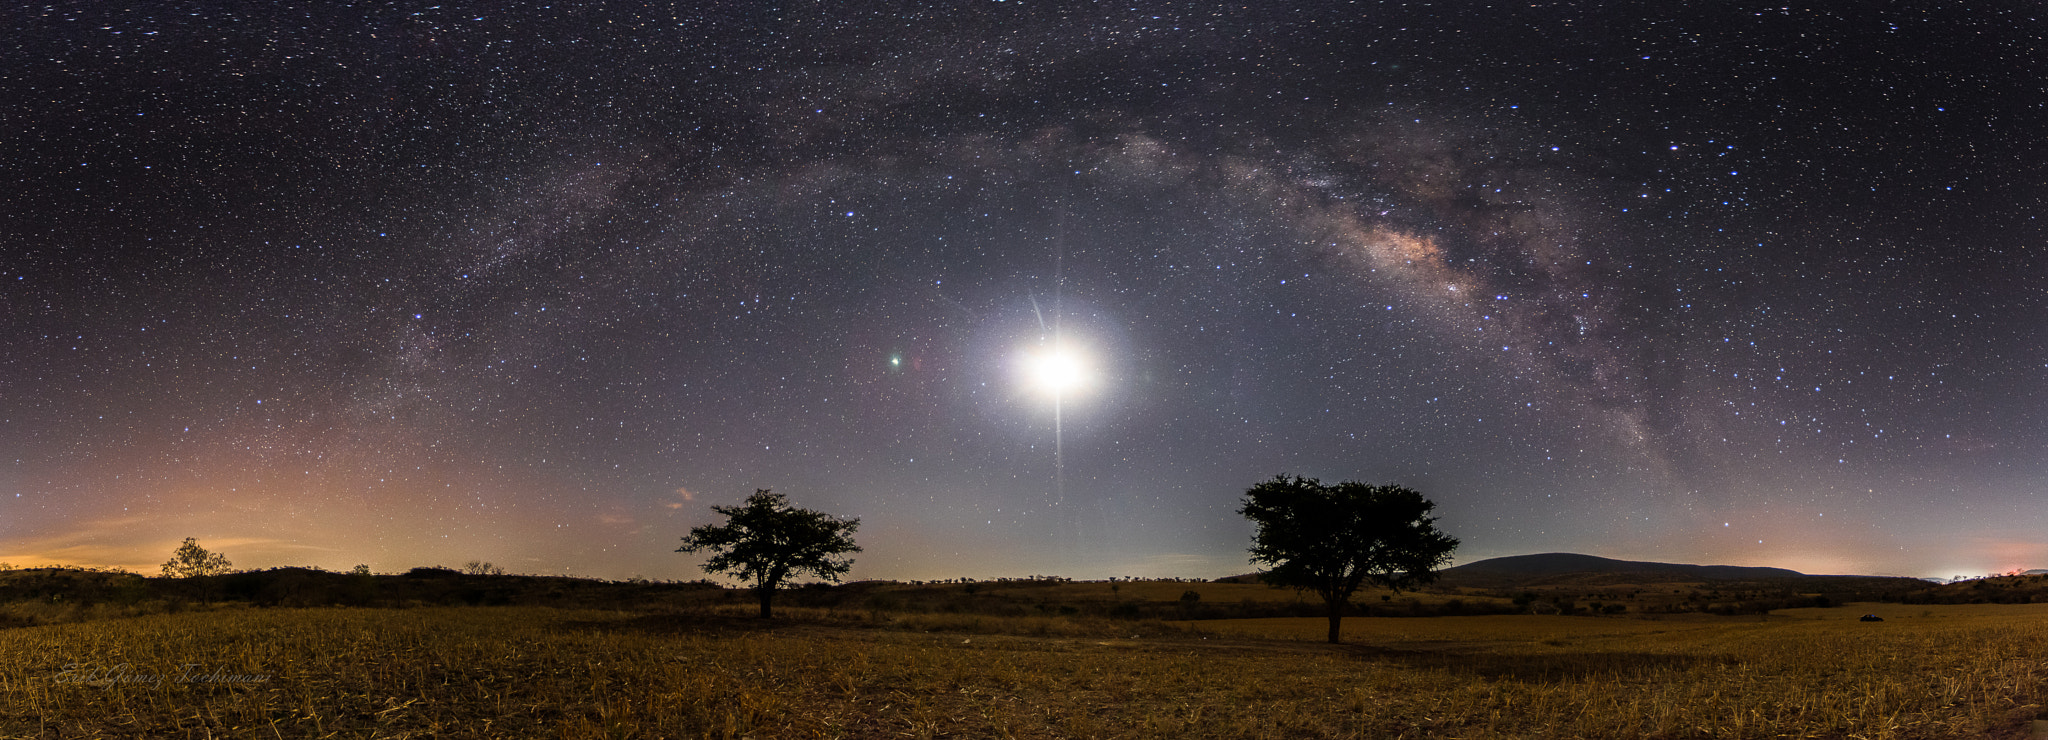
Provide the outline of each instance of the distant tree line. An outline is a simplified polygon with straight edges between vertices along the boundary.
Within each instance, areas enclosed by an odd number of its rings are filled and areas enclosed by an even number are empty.
[[[1409,488],[1348,481],[1326,485],[1313,478],[1280,475],[1249,488],[1238,512],[1257,527],[1250,549],[1251,562],[1271,566],[1262,579],[1272,585],[1292,588],[1321,597],[1330,643],[1340,641],[1340,620],[1354,609],[1350,598],[1365,584],[1398,591],[1432,582],[1459,542],[1435,527],[1434,503]],[[726,522],[693,527],[677,552],[712,554],[701,566],[706,572],[727,574],[749,584],[764,619],[772,616],[772,600],[792,578],[807,574],[835,583],[851,568],[852,560],[841,556],[861,550],[850,537],[860,522],[792,506],[785,496],[761,488],[739,506],[712,506]],[[1203,609],[1197,593],[1173,606],[1185,616]],[[1146,607],[1132,601],[1109,606],[1119,616],[1135,616]],[[977,580],[953,579],[969,597],[981,591]],[[1062,579],[1033,577],[1031,582],[1056,583]],[[1118,591],[1124,579],[1111,579],[1111,590]]]

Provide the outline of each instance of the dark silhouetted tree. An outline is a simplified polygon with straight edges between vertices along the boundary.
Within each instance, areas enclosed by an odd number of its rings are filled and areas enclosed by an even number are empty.
[[[467,562],[461,569],[462,573],[470,575],[504,575],[503,569],[487,561],[472,560]]]
[[[1430,513],[1436,505],[1411,489],[1394,485],[1372,485],[1351,481],[1326,486],[1315,479],[1280,475],[1249,488],[1238,512],[1258,526],[1250,550],[1252,563],[1272,566],[1261,577],[1270,584],[1313,592],[1326,602],[1330,643],[1339,643],[1342,608],[1362,585],[1368,582],[1396,590],[1434,581],[1437,569],[1446,564],[1459,541],[1438,530]]]
[[[774,593],[791,575],[808,572],[833,583],[850,570],[852,560],[834,556],[860,551],[851,538],[858,525],[858,519],[838,519],[820,512],[792,507],[784,496],[761,488],[740,506],[712,506],[713,511],[728,518],[724,525],[705,525],[693,528],[677,552],[713,551],[717,554],[701,566],[708,572],[728,574],[752,583],[764,619],[772,617],[771,601]]]
[[[230,562],[223,554],[210,552],[197,544],[196,539],[188,537],[174,553],[173,558],[162,566],[162,576],[178,578],[201,576],[221,575],[231,572],[232,566]]]

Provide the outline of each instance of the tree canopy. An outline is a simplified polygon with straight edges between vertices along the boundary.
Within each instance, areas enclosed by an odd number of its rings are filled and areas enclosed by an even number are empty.
[[[1238,512],[1258,526],[1250,550],[1252,563],[1272,566],[1261,575],[1267,583],[1314,592],[1325,600],[1328,610],[1330,643],[1340,642],[1342,608],[1362,585],[1370,583],[1396,590],[1434,581],[1437,569],[1448,562],[1459,541],[1435,528],[1434,504],[1416,491],[1397,485],[1372,485],[1350,480],[1330,486],[1315,479],[1282,474],[1249,488]]]
[[[174,553],[173,557],[162,566],[162,576],[180,578],[226,574],[232,571],[232,564],[223,554],[210,552],[196,543],[196,538],[187,537]]]
[[[792,507],[785,496],[760,488],[740,506],[712,506],[713,511],[728,518],[723,525],[705,525],[693,528],[677,552],[714,551],[715,555],[701,566],[707,572],[727,574],[753,583],[763,619],[772,617],[771,601],[774,591],[792,575],[808,572],[833,583],[851,569],[852,559],[835,557],[860,550],[851,537],[858,525],[858,519],[838,519],[817,511]]]

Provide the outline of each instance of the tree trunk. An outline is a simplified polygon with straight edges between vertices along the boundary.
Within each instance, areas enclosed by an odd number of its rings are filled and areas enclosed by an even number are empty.
[[[1341,644],[1340,629],[1343,605],[1346,599],[1331,599],[1326,602],[1328,607],[1328,642],[1332,644]]]
[[[760,609],[759,617],[764,620],[772,618],[771,600],[774,592],[773,588],[756,588],[756,595],[759,601]]]

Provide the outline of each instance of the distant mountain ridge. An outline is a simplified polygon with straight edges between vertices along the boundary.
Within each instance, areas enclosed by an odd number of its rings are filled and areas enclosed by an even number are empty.
[[[1594,580],[1607,582],[1746,581],[1836,577],[1810,575],[1784,568],[1722,565],[1702,565],[1620,560],[1574,553],[1543,553],[1486,559],[1441,570],[1439,584],[1484,588],[1515,587],[1563,580],[1578,581]],[[1260,574],[1251,573],[1216,579],[1220,582],[1256,583]]]
[[[1575,553],[1544,553],[1486,559],[1442,570],[1440,574],[1447,581],[1474,579],[1494,580],[1504,578],[1517,581],[1555,576],[1582,574],[1654,574],[1664,580],[1675,578],[1706,580],[1753,580],[1808,577],[1803,573],[1785,568],[1720,565],[1701,565],[1619,560]]]
[[[1437,586],[1451,589],[1514,590],[1578,590],[1666,584],[1711,589],[1768,590],[1860,594],[1873,600],[1884,594],[1898,594],[1927,585],[1919,579],[1890,576],[1807,574],[1789,569],[1772,567],[1688,564],[1622,560],[1575,553],[1541,553],[1480,560],[1439,571]],[[1258,572],[1216,579],[1220,582],[1260,583]]]

